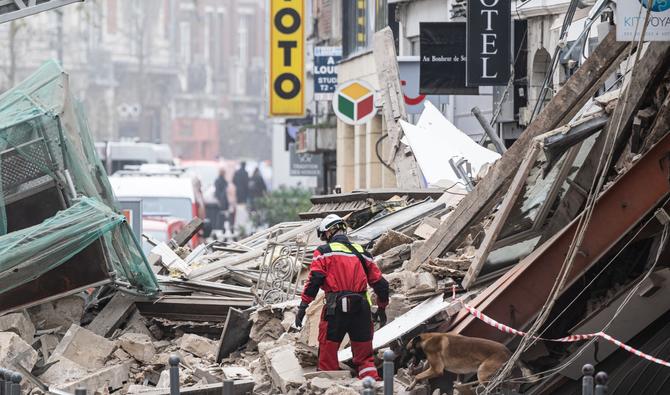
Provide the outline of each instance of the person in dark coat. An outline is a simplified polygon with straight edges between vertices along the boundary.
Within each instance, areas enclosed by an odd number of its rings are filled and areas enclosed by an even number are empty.
[[[246,162],[242,161],[240,167],[235,173],[233,179],[233,183],[236,189],[236,194],[237,204],[246,204],[248,200],[249,196],[249,178],[248,174],[246,170]]]
[[[227,212],[229,208],[228,191],[228,183],[225,177],[225,169],[221,168],[219,171],[219,175],[215,181],[215,196],[219,204],[219,215],[217,219],[217,223],[218,229],[223,229],[225,220],[225,212]]]
[[[254,171],[250,180],[249,190],[249,194],[251,209],[256,211],[257,205],[257,199],[263,197],[267,191],[267,188],[263,178],[258,167]]]

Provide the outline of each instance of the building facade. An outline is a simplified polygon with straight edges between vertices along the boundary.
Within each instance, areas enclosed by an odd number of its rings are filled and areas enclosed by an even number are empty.
[[[270,159],[270,125],[265,119],[265,86],[261,77],[264,71],[265,43],[264,23],[266,0],[232,0],[224,2],[213,0],[90,0],[0,25],[0,40],[12,50],[0,52],[0,90],[5,90],[50,58],[58,59],[73,77],[76,92],[86,105],[94,136],[97,140],[117,140],[121,138],[134,138],[151,142],[158,141],[172,144],[174,153],[186,159],[214,159],[218,156],[238,158]]]

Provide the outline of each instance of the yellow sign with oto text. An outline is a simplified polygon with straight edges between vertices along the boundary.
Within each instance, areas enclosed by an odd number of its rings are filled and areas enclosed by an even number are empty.
[[[304,14],[304,0],[270,0],[270,22],[271,26],[270,33],[270,116],[302,116],[304,112]]]

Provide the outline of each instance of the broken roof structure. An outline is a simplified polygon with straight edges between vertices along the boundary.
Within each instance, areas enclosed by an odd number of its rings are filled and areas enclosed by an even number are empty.
[[[130,231],[124,217],[113,210],[114,199],[104,171],[95,153],[84,114],[69,90],[68,77],[55,62],[48,62],[24,81],[0,97],[0,176],[1,180],[0,213],[0,278],[3,285],[0,291],[0,312],[31,305],[43,300],[72,293],[87,287],[113,281],[141,294],[150,295],[157,293],[158,284]]]

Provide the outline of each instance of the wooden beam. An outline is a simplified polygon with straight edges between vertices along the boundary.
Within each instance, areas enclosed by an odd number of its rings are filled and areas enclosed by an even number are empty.
[[[569,121],[593,95],[609,75],[616,69],[627,54],[628,43],[616,41],[613,29],[587,60],[565,84],[510,148],[495,164],[491,170],[459,204],[454,211],[429,240],[412,256],[409,268],[417,268],[422,262],[427,262],[429,258],[438,256],[449,247],[456,238],[473,223],[480,218],[481,212],[495,193],[500,190],[517,171],[532,139]]]
[[[216,361],[220,363],[222,359],[227,357],[241,346],[247,342],[251,327],[251,323],[249,319],[249,314],[234,308],[230,308],[224,326],[220,339]]]
[[[613,146],[605,147],[606,136],[617,133],[617,127],[621,125],[618,133],[620,137],[628,134],[620,132],[630,124],[634,114],[640,106],[642,99],[655,85],[659,70],[666,62],[670,43],[654,42],[649,45],[626,88],[621,91],[621,95],[609,120],[595,142],[566,193],[544,231],[539,243],[544,243],[577,216],[586,200],[583,191],[590,191],[593,185],[593,181],[598,175],[596,173],[603,150],[611,150]],[[660,127],[663,135],[667,130],[667,123],[663,122]],[[670,113],[666,117],[670,118]]]
[[[638,161],[599,197],[586,230],[587,235],[580,247],[580,252],[575,259],[564,290],[568,288],[624,238],[633,229],[660,204],[665,203],[670,191],[668,176],[670,172],[670,162],[667,158],[670,150],[670,135],[666,135],[663,139]],[[475,298],[469,305],[496,320],[522,330],[531,322],[546,301],[552,285],[562,266],[575,234],[579,221],[578,217],[551,239],[539,247]],[[465,311],[461,311],[454,320],[453,332],[464,335],[485,338],[496,341],[505,341],[507,335],[478,320]]]
[[[201,218],[195,217],[175,235],[173,239],[178,246],[182,247],[188,243],[191,238],[197,234],[199,230],[204,226],[204,222]]]
[[[462,282],[462,286],[467,290],[475,282],[485,263],[488,256],[520,194],[526,184],[530,171],[533,167],[540,149],[540,143],[535,141],[531,149],[526,156],[515,176],[490,226],[486,231],[483,239]]]
[[[87,329],[98,335],[105,337],[111,336],[112,334],[136,309],[134,297],[126,295],[121,292],[117,292],[87,327]]]
[[[393,32],[388,26],[374,35],[374,56],[382,99],[382,112],[386,126],[389,144],[389,150],[385,158],[394,168],[398,188],[419,188],[423,186],[422,175],[416,160],[408,146],[404,145],[400,140],[404,134],[398,120],[408,120],[400,81]]]

